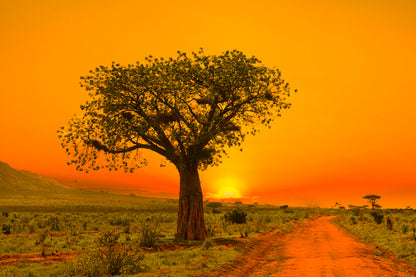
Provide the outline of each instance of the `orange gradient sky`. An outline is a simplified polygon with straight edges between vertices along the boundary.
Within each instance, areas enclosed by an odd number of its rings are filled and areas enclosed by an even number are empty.
[[[300,91],[290,99],[293,105],[272,127],[245,141],[243,153],[234,148],[220,167],[211,168],[200,174],[206,197],[230,196],[246,198],[260,202],[278,204],[331,206],[336,202],[361,205],[366,203],[361,197],[367,194],[381,194],[380,205],[387,207],[416,207],[416,4],[415,0],[263,1],[80,1],[32,1],[6,0],[0,2],[0,84],[1,90],[0,113],[0,160],[14,167],[56,178],[68,184],[87,186],[125,188],[154,192],[178,193],[178,175],[173,166],[159,168],[160,157],[148,152],[152,164],[131,174],[105,172],[81,173],[66,165],[67,158],[57,137],[56,130],[66,124],[73,115],[80,112],[79,106],[86,101],[86,93],[79,85],[79,77],[99,65],[109,65],[113,61],[125,64],[141,61],[150,54],[157,57],[175,56],[177,50],[191,52],[203,47],[208,54],[218,54],[226,50],[236,49],[257,57],[267,66],[279,68],[292,87]]]

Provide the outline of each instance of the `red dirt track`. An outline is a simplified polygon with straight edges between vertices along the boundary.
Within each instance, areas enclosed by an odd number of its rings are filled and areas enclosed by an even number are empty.
[[[262,234],[252,241],[249,250],[238,258],[236,262],[215,272],[214,276],[256,276],[305,277],[311,276],[334,277],[357,277],[361,276],[372,277],[388,277],[413,276],[397,270],[392,262],[375,255],[371,248],[355,240],[340,230],[334,225],[328,221],[331,217],[323,217],[309,220],[303,225],[298,227],[291,233],[281,236],[274,232]]]

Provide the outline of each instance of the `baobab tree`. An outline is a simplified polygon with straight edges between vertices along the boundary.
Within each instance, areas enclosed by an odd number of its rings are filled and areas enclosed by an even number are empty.
[[[203,198],[198,170],[203,170],[212,165],[218,165],[230,146],[240,146],[247,134],[255,135],[262,125],[270,127],[273,119],[281,115],[281,111],[290,107],[287,99],[291,91],[287,82],[282,79],[279,70],[266,67],[255,57],[248,57],[238,50],[224,52],[220,55],[207,55],[202,50],[189,56],[185,53],[178,51],[177,57],[168,59],[147,57],[145,62],[124,66],[113,63],[110,67],[100,66],[81,79],[81,84],[89,93],[90,98],[81,108],[82,114],[71,119],[68,125],[57,131],[63,146],[71,157],[69,164],[76,165],[78,170],[119,169],[129,172],[146,165],[147,161],[143,156],[144,149],[158,153],[175,166],[179,173],[180,184],[178,217],[176,238],[188,240],[203,240],[208,236],[204,221]]]

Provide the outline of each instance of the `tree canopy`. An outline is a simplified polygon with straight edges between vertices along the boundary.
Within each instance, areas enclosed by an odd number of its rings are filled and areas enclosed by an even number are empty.
[[[73,158],[69,164],[76,164],[78,170],[107,168],[111,170],[120,168],[131,172],[147,163],[140,150],[148,150],[156,152],[175,165],[179,173],[180,185],[177,233],[177,239],[204,240],[208,234],[204,221],[203,198],[199,175],[199,170],[218,164],[222,156],[227,154],[227,147],[240,146],[247,134],[256,134],[262,125],[271,127],[271,121],[280,115],[281,111],[290,107],[286,99],[290,94],[289,84],[283,80],[279,71],[262,65],[257,58],[245,56],[242,52],[235,50],[225,52],[221,55],[206,55],[202,49],[198,53],[194,53],[189,57],[186,53],[178,52],[177,57],[168,59],[147,57],[145,62],[124,66],[114,63],[110,67],[100,66],[81,79],[81,84],[89,93],[90,99],[86,104],[81,106],[83,113],[70,121],[67,127],[63,127],[57,132],[67,152]]]
[[[178,51],[176,58],[160,59],[149,56],[143,63],[139,62],[125,66],[115,63],[110,66],[101,66],[89,72],[87,76],[81,77],[81,84],[89,93],[90,99],[81,108],[83,112],[80,116],[74,117],[66,127],[61,127],[58,133],[64,147],[72,159],[69,163],[77,165],[77,170],[99,169],[105,167],[111,170],[120,168],[126,171],[131,171],[148,163],[140,150],[145,149],[153,151],[161,155],[178,168],[188,165],[203,169],[210,165],[218,165],[222,156],[227,155],[227,147],[240,146],[247,134],[256,134],[262,125],[270,127],[272,120],[281,115],[281,111],[291,106],[286,100],[291,91],[287,82],[282,79],[280,71],[266,67],[255,57],[248,57],[238,50],[227,51],[220,55],[207,55],[202,50],[189,56],[185,53]]]
[[[379,208],[381,208],[381,206],[375,202],[377,201],[377,200],[381,198],[381,196],[372,194],[368,195],[367,195],[362,198],[369,200],[367,201],[372,205],[372,209]]]

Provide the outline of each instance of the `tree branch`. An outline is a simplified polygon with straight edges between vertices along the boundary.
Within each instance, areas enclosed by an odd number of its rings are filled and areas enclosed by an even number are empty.
[[[138,143],[132,146],[120,149],[111,149],[106,146],[100,142],[96,140],[84,140],[84,143],[89,146],[91,146],[100,151],[103,151],[107,153],[114,154],[118,154],[130,152],[139,149],[146,149],[154,151],[160,154],[161,155],[166,157],[166,152],[162,149],[153,145],[150,145]]]

